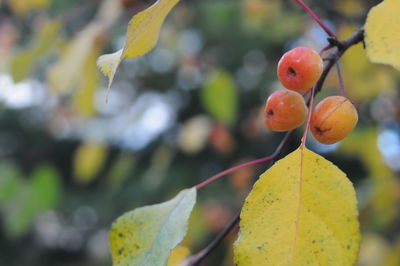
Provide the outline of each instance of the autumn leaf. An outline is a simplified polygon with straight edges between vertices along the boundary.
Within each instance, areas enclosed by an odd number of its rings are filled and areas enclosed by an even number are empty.
[[[196,189],[192,188],[183,190],[174,198],[166,202],[136,209],[121,216],[117,220],[112,226],[110,233],[110,243],[113,262],[113,265],[139,265],[166,265],[171,252],[182,240],[186,233],[188,220],[196,200]]]
[[[400,1],[396,0],[385,0],[370,10],[365,26],[365,39],[367,54],[370,60],[375,63],[388,64],[400,71],[400,55],[398,52],[400,45],[399,31],[400,33]]]
[[[301,147],[279,161],[262,175],[247,198],[241,213],[240,231],[239,236],[235,244],[235,262],[240,265],[353,265],[356,260],[360,239],[355,192],[351,183],[339,169],[327,160],[304,147]]]
[[[116,70],[123,59],[128,58],[132,58],[141,56],[152,50],[158,41],[160,29],[166,17],[173,7],[177,4],[179,0],[158,0],[151,6],[145,10],[137,14],[130,20],[126,35],[126,40],[123,48],[120,50],[111,54],[106,54],[99,57],[97,64],[102,73],[109,78],[108,89],[110,89]]]

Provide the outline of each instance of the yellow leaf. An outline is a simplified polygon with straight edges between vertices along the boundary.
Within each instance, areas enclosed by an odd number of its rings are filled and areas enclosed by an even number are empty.
[[[387,66],[374,64],[370,62],[361,43],[350,48],[348,53],[344,54],[341,60],[342,70],[344,80],[348,89],[348,95],[351,99],[363,101],[372,99],[383,93],[396,89],[396,81],[395,76],[399,73]],[[346,38],[352,34],[356,29],[356,27],[343,26],[340,30],[339,34],[342,39]],[[337,84],[334,84],[335,88],[337,88]]]
[[[97,174],[104,162],[106,157],[106,148],[104,145],[98,144],[89,143],[85,143],[80,146],[76,152],[74,156],[74,175],[77,180],[82,183],[86,183],[91,181],[93,177]]]
[[[240,231],[238,239],[235,244],[235,262],[239,265],[352,265],[356,262],[360,239],[359,226],[357,219],[358,212],[354,189],[351,183],[343,172],[321,156],[305,148],[301,147],[276,163],[260,177],[246,200],[241,213]]]
[[[400,54],[398,50],[400,46],[400,40],[399,36],[400,28],[400,1],[396,0],[385,0],[373,8],[369,12],[365,26],[365,31],[366,37],[365,39],[367,54],[370,60],[375,63],[381,63],[391,65],[400,71]]]
[[[110,231],[110,243],[113,265],[118,266],[126,265],[135,266],[147,266],[166,265],[171,252],[182,240],[186,233],[188,220],[196,200],[196,188],[193,187],[182,191],[174,198],[166,202],[136,209],[121,216],[114,222]]]
[[[92,50],[89,54],[87,59],[83,67],[82,73],[82,77],[78,86],[77,92],[74,96],[74,109],[79,115],[84,116],[90,116],[94,115],[95,111],[94,100],[95,93],[100,84],[100,79],[99,74],[96,67],[96,60],[99,54],[99,47],[94,46]]]
[[[48,79],[51,86],[55,91],[62,92],[70,92],[78,88],[82,81],[82,73],[89,56],[93,49],[101,44],[102,44],[102,37],[110,26],[117,20],[121,11],[121,6],[119,2],[114,0],[103,0],[93,21],[87,24],[73,39],[67,46],[59,61],[54,64],[49,70],[48,75]]]
[[[177,4],[179,0],[159,0],[150,7],[134,16],[130,21],[128,26],[126,43],[122,54],[122,58],[131,58],[141,56],[148,52],[156,45],[161,27],[166,17],[172,8]]]
[[[101,33],[102,29],[97,25],[93,24],[89,24],[69,43],[64,52],[60,61],[59,61],[49,69],[48,78],[51,87],[57,91],[62,92],[69,92],[77,88],[81,81],[83,68],[92,49],[95,42],[96,37]]]
[[[98,61],[98,65],[103,74],[109,78],[108,90],[110,88],[116,70],[121,60],[127,58],[132,58],[144,55],[154,48],[158,40],[161,27],[166,17],[173,7],[177,4],[179,0],[158,0],[149,8],[137,14],[130,20],[127,31],[125,44],[123,49],[114,53],[101,56]]]
[[[183,266],[182,260],[183,260],[190,254],[190,250],[187,247],[179,245],[180,246],[178,246],[172,250],[171,254],[168,260],[168,266]]]

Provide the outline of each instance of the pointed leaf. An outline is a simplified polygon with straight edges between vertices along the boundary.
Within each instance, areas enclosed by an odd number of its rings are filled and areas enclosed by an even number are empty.
[[[262,175],[247,198],[241,213],[240,232],[238,239],[235,245],[235,262],[240,265],[353,265],[356,260],[360,238],[355,193],[351,183],[337,167],[319,155],[305,148],[301,147],[279,161]]]
[[[113,265],[166,265],[171,252],[182,240],[186,233],[188,220],[196,199],[196,189],[192,188],[183,190],[174,198],[166,202],[136,209],[121,216],[112,226],[110,233],[110,243],[113,261]]]
[[[114,53],[101,55],[97,60],[97,65],[101,72],[109,79],[108,84],[108,90],[109,92],[116,71],[121,61],[121,57],[123,50],[123,49],[120,50]]]
[[[385,0],[370,10],[365,26],[365,30],[366,36],[365,40],[368,58],[373,62],[391,65],[400,71],[400,54],[398,51],[400,44],[399,31],[400,33],[400,1],[396,0]]]
[[[158,40],[160,30],[163,23],[166,17],[173,7],[177,4],[179,0],[159,0],[152,5],[152,6],[145,10],[139,13],[132,18],[129,23],[127,33],[127,38],[122,56],[122,58],[131,58],[141,56],[145,54],[151,50],[156,44]]]
[[[132,58],[144,55],[153,49],[158,40],[161,27],[166,17],[171,10],[180,0],[157,0],[152,6],[137,14],[130,20],[127,31],[125,44],[123,49],[114,53],[101,56],[98,61],[98,65],[102,73],[109,78],[108,88],[110,88],[117,68],[121,60],[127,58]]]

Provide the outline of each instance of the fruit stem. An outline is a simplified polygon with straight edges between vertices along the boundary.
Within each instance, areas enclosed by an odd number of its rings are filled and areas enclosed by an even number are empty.
[[[303,136],[301,142],[301,147],[305,147],[307,137],[311,119],[313,107],[314,98],[315,94],[315,85],[312,89],[310,97],[308,103],[309,101],[309,104],[307,120]]]
[[[276,157],[272,155],[263,158],[247,162],[233,167],[219,173],[215,175],[201,183],[195,186],[197,190],[198,189],[203,188],[203,187],[216,180],[220,178],[244,167],[260,164],[266,162],[272,161],[272,160]]]
[[[301,0],[294,0],[310,15],[321,27],[329,36],[336,38],[336,36],[322,21],[305,3]]]
[[[320,50],[319,54],[322,58],[323,53],[333,48],[334,48],[334,46],[330,44],[328,44],[328,45],[321,49],[321,52]]]
[[[245,167],[273,161],[277,159],[281,152],[283,148],[288,142],[290,136],[293,131],[288,131],[285,135],[277,148],[274,152],[274,153],[269,156],[259,159],[247,162],[233,167],[223,171],[196,185],[195,187],[197,190],[200,189],[216,180],[217,180],[222,177],[238,170]]]
[[[336,62],[336,67],[338,78],[339,85],[340,91],[341,96],[347,97],[346,96],[346,90],[344,84],[343,77],[341,72],[341,68],[340,67],[339,62]]]

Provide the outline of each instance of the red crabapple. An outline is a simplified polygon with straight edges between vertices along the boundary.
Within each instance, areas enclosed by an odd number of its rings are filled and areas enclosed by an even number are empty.
[[[320,142],[324,144],[332,144],[341,140],[351,133],[358,121],[358,115],[356,109],[349,99],[342,96],[330,96],[321,101],[315,108],[312,114],[310,125],[311,130],[315,138]]]
[[[271,94],[267,100],[264,111],[264,121],[267,127],[273,131],[288,131],[296,128],[302,125],[306,119],[307,113],[307,108],[303,97],[298,93],[294,91],[286,90],[279,90]]]
[[[310,48],[306,47],[297,47],[285,53],[279,61],[277,70],[278,78],[284,87],[290,90],[293,90],[301,93],[307,91],[313,87],[320,77],[322,73],[323,69],[323,62],[319,54]]]

